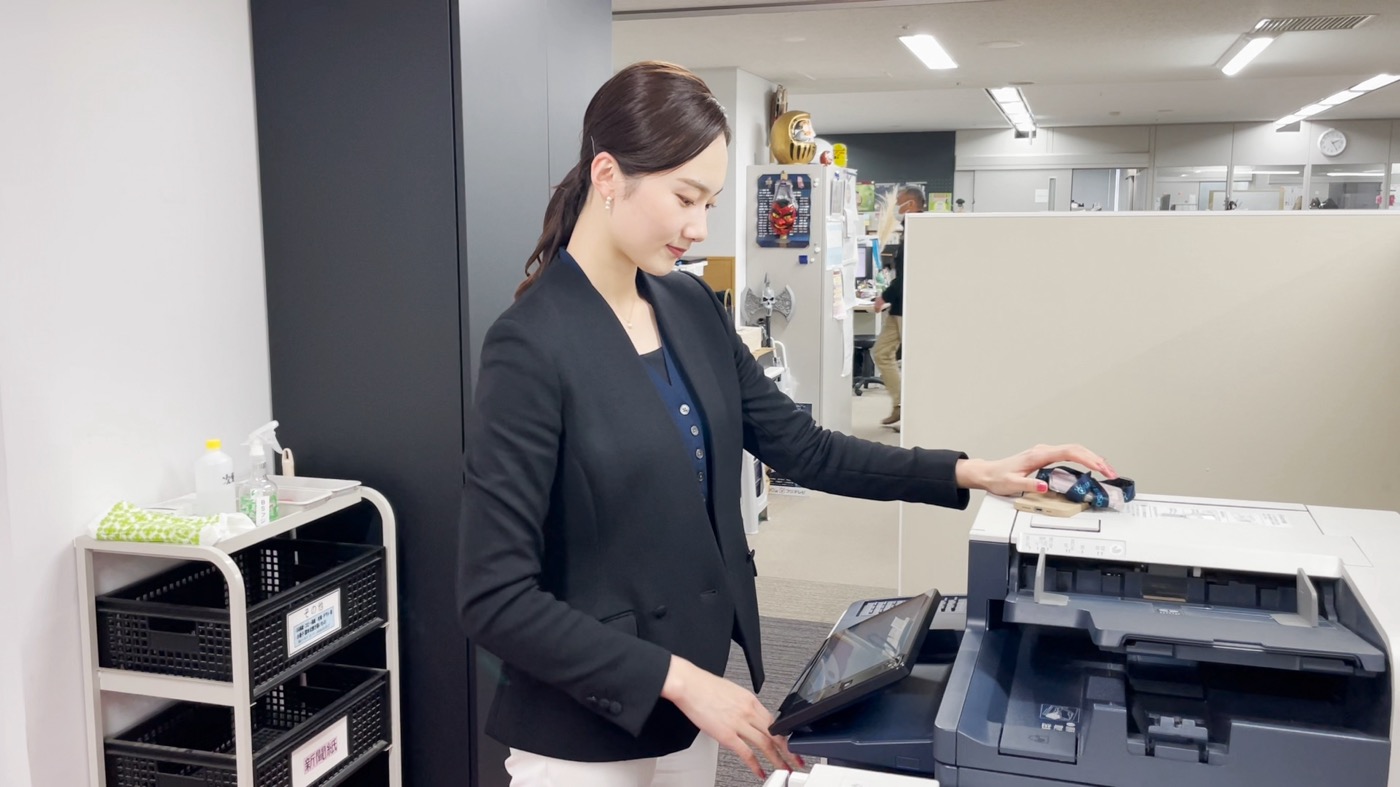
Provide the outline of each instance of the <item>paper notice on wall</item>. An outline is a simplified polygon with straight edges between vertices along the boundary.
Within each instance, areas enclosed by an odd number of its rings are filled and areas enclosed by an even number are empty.
[[[1044,189],[1037,188],[1034,192],[1034,203],[1042,205],[1049,203],[1049,192],[1048,188]]]
[[[845,319],[841,324],[843,355],[841,378],[849,378],[853,372],[854,351],[853,342],[853,327],[854,319]]]
[[[833,316],[835,320],[845,320],[847,316],[847,306],[844,295],[843,276],[841,269],[831,270],[832,285],[831,289]]]
[[[1125,513],[1135,517],[1165,519],[1179,519],[1211,523],[1252,525],[1279,528],[1288,528],[1293,526],[1287,511],[1272,509],[1196,505],[1190,504],[1135,501],[1126,506]]]
[[[826,224],[825,246],[822,251],[823,255],[824,267],[829,270],[836,270],[840,268],[842,261],[845,228],[843,220],[828,220]]]

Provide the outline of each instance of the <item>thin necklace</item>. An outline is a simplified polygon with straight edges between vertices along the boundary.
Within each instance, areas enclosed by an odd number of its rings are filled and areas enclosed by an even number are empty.
[[[641,300],[639,296],[633,303],[628,317],[624,322],[628,330],[633,330],[633,321],[635,317],[635,312],[638,301]]]

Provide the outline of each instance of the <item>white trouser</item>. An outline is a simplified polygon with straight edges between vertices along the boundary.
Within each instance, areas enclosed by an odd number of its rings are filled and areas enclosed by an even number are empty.
[[[511,787],[715,787],[718,747],[716,740],[701,732],[694,743],[687,749],[662,757],[610,762],[580,762],[547,757],[511,748],[504,765],[511,778]]]

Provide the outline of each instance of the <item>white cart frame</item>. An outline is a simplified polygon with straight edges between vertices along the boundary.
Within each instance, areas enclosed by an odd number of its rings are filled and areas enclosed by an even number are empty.
[[[387,499],[374,489],[360,486],[211,547],[153,543],[104,541],[82,536],[75,541],[80,603],[82,607],[81,647],[86,704],[90,787],[106,787],[103,692],[110,692],[232,707],[234,718],[237,787],[254,787],[252,732],[252,689],[249,665],[247,598],[243,577],[230,555],[362,502],[374,504],[382,520],[387,607],[387,619],[383,626],[390,695],[389,787],[401,787],[402,781],[397,594],[396,521]],[[232,682],[156,674],[100,667],[96,633],[97,616],[94,589],[94,554],[103,553],[211,563],[222,571],[229,591],[232,662]]]

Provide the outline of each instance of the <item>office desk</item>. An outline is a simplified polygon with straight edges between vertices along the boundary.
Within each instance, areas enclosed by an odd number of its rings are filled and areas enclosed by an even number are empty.
[[[857,305],[853,307],[853,335],[867,334],[878,336],[882,330],[885,311],[875,312],[874,301],[857,301]]]

